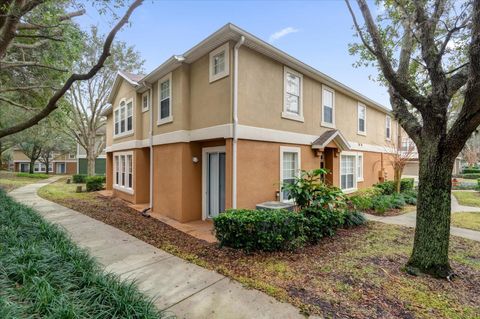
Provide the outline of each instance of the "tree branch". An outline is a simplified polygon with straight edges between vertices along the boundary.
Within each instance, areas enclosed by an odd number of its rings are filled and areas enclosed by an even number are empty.
[[[6,128],[0,130],[0,138],[9,135],[19,132],[35,125],[41,120],[46,117],[57,108],[57,103],[65,94],[76,81],[88,80],[94,76],[102,68],[105,61],[110,55],[110,51],[113,40],[118,32],[128,21],[133,11],[143,3],[143,0],[135,0],[128,9],[125,14],[110,32],[106,38],[101,55],[94,66],[90,70],[88,73],[80,74],[72,74],[61,89],[56,92],[50,99],[46,106],[38,113],[28,120],[16,125]]]
[[[45,68],[61,72],[68,72],[68,70],[59,68],[52,66],[33,61],[17,61],[13,62],[7,61],[0,61],[0,69],[14,68],[25,67],[34,67]]]
[[[35,30],[49,28],[57,27],[60,25],[40,25],[32,23],[19,23],[17,27],[17,30]],[[62,16],[58,17],[58,21],[60,22],[68,20],[70,20],[74,17],[82,16],[86,13],[85,9],[80,9],[82,10],[75,11]]]

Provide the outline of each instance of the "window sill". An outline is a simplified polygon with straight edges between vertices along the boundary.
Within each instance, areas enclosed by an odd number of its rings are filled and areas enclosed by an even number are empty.
[[[333,129],[335,128],[335,124],[334,123],[330,123],[324,122],[322,120],[321,125],[323,127],[331,128]]]
[[[364,182],[364,179],[362,178],[357,178],[357,183],[362,182]]]
[[[149,110],[149,106],[148,108],[144,108],[142,109],[142,113],[148,112]]]
[[[212,83],[224,78],[228,76],[230,74],[225,72],[226,73],[222,73],[215,75],[210,74],[209,81],[209,83]]]
[[[119,139],[127,137],[134,135],[134,131],[132,131],[134,130],[123,133],[115,135],[113,137],[114,141],[116,139]]]
[[[359,189],[355,188],[352,188],[348,189],[342,189],[342,192],[345,194],[350,194],[355,192]]]
[[[157,121],[157,126],[158,126],[169,123],[173,122],[173,116],[168,116],[170,117],[167,117],[163,119],[161,119]]]
[[[134,190],[130,188],[123,187],[121,186],[115,185],[112,187],[116,190],[132,195],[134,194]]]
[[[365,132],[357,131],[357,135],[365,136],[368,134]]]
[[[300,122],[304,122],[304,117],[299,115],[294,114],[286,112],[282,112],[281,116],[285,119],[292,120]]]

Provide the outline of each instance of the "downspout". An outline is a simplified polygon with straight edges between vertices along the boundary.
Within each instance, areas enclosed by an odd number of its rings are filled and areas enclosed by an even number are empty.
[[[238,120],[238,60],[239,56],[238,52],[239,48],[243,45],[245,41],[245,37],[241,36],[240,40],[237,43],[234,48],[234,75],[233,82],[234,80],[233,91],[233,131],[232,160],[232,208],[235,209],[237,208],[237,144],[238,138],[237,134]]]

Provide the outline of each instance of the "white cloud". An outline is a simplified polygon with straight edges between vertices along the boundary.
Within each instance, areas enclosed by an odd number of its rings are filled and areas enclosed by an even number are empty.
[[[289,34],[298,32],[300,30],[293,27],[287,27],[274,33],[270,35],[269,40],[270,43],[272,43],[277,40]]]

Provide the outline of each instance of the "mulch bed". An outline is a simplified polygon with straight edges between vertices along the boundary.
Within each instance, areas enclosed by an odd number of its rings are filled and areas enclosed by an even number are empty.
[[[439,292],[458,293],[468,306],[480,304],[480,274],[458,263],[452,263],[460,277],[453,285],[445,280],[407,276],[401,269],[407,260],[406,255],[399,253],[392,257],[374,256],[359,260],[346,271],[342,270],[349,261],[345,256],[356,250],[360,249],[367,239],[375,243],[372,233],[383,231],[388,227],[398,227],[374,223],[348,230],[341,230],[332,238],[325,238],[320,244],[306,247],[295,252],[255,253],[247,254],[240,250],[221,248],[215,243],[208,243],[188,235],[156,219],[144,217],[121,200],[96,195],[95,200],[63,200],[58,203],[122,230],[150,244],[207,268],[215,270],[247,285],[264,291],[283,301],[287,301],[300,308],[306,313],[338,318],[416,318],[419,311],[400,298],[390,289],[403,280],[415,279],[432,289],[438,289]],[[414,233],[411,229],[404,228],[400,235],[391,244],[410,245]],[[351,272],[361,272],[371,268],[374,274],[353,276]],[[384,285],[368,278],[379,278],[392,284]],[[471,258],[480,258],[477,249]],[[431,310],[432,317],[443,317]],[[461,245],[464,241],[460,240],[451,246]]]

